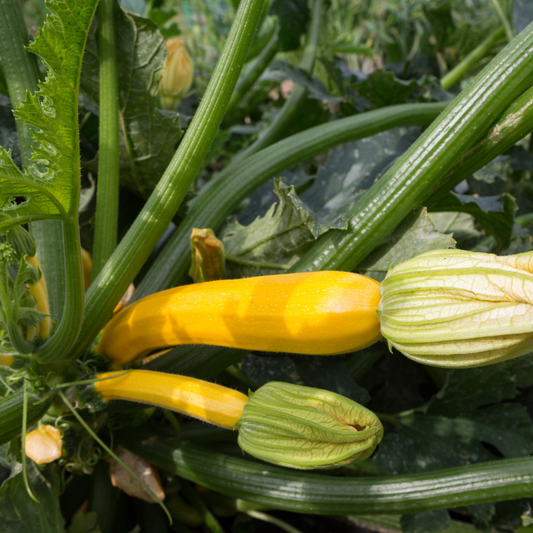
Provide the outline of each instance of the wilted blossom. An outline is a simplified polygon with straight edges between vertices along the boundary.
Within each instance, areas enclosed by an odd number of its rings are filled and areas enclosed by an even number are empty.
[[[192,84],[194,75],[194,66],[182,40],[175,37],[167,40],[166,44],[169,54],[166,65],[159,87],[159,95],[161,104],[164,109],[173,110],[178,106],[180,101],[186,94],[189,90]]]

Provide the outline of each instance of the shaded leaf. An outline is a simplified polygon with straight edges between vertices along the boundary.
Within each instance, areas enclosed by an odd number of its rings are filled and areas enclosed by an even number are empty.
[[[295,364],[289,357],[282,355],[263,355],[249,354],[243,359],[241,369],[253,382],[260,386],[272,381],[279,381],[296,384],[302,384],[302,382]]]
[[[460,246],[462,243],[477,240],[482,237],[482,233],[475,228],[475,218],[466,213],[452,212],[428,212],[429,218],[439,232],[452,235],[459,248],[468,249],[468,245]]]
[[[168,55],[164,40],[157,27],[152,21],[117,8],[115,12],[115,20],[117,39],[119,98],[122,140],[120,158],[120,174],[121,182],[147,197],[156,185],[174,154],[176,145],[181,135],[179,117],[175,113],[165,112],[157,108],[155,95]],[[98,105],[99,82],[98,77],[99,65],[96,28],[92,27],[83,64],[82,89],[94,105]]]
[[[454,417],[473,411],[478,407],[493,404],[505,400],[513,399],[517,393],[515,385],[509,372],[503,369],[498,365],[451,371],[448,375],[447,381],[443,388],[433,397],[426,411],[429,414],[435,415],[440,414],[445,416]]]
[[[422,513],[403,515],[400,519],[400,524],[402,533],[438,533],[449,529],[451,522],[450,517],[447,510],[441,509],[443,510],[430,511]]]
[[[438,437],[456,437],[466,442],[490,443],[506,457],[518,457],[530,455],[533,438],[533,424],[527,412],[526,408],[515,403],[503,403],[481,409],[457,418],[416,414],[398,418],[398,422],[417,432]]]
[[[307,24],[309,20],[310,16],[307,0],[274,0],[271,6],[271,13],[278,16],[280,28],[279,33],[282,51],[288,51],[297,49],[300,45],[300,36],[305,33]]]
[[[437,230],[431,221],[425,208],[423,208],[401,223],[394,232],[389,235],[357,268],[358,272],[382,282],[390,268],[420,254],[431,250],[449,248],[455,248],[455,242],[451,235],[443,235]]]
[[[513,5],[512,18],[515,31],[516,34],[520,33],[529,23],[533,21],[533,3],[529,0],[514,0]]]
[[[4,482],[0,489],[0,515],[2,519],[2,529],[11,533],[64,533],[64,522],[59,505],[59,477],[54,469],[47,469],[45,478],[44,473],[39,471],[31,461],[28,466],[29,479],[32,491],[39,502],[38,504],[30,498],[25,487],[22,472],[18,473]]]
[[[65,533],[102,533],[98,525],[98,518],[97,513],[93,512],[89,512],[85,514],[81,513],[76,514],[73,519],[71,524]]]
[[[437,211],[448,211],[468,213],[475,217],[485,230],[487,234],[492,235],[495,239],[501,251],[505,250],[510,244],[513,231],[514,217],[517,207],[516,203],[513,197],[506,193],[499,196],[488,196],[482,197],[459,194],[452,192],[444,197],[434,208]]]
[[[376,107],[383,107],[403,103],[406,101],[407,97],[420,87],[420,83],[415,80],[411,80],[407,81],[396,78],[393,73],[383,70],[375,70],[363,81],[359,82],[356,86],[359,94]]]

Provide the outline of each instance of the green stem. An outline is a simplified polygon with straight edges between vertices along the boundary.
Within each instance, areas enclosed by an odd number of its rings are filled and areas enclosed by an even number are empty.
[[[63,221],[63,240],[65,256],[65,269],[66,275],[64,280],[66,297],[63,315],[60,324],[51,338],[37,350],[36,354],[40,363],[47,364],[63,359],[74,344],[81,329],[83,320],[84,298],[83,273],[81,255],[81,246],[78,226],[76,221]]]
[[[148,257],[167,227],[186,194],[206,156],[219,126],[238,78],[264,5],[264,0],[242,0],[220,59],[199,107],[175,155],[143,209],[122,241],[91,286],[87,294],[86,317],[81,333],[72,357],[78,355],[88,347],[111,312]]]
[[[256,519],[276,526],[284,531],[288,533],[302,533],[301,531],[282,520],[278,518],[263,512],[251,510],[246,512],[249,516]]]
[[[463,180],[467,178],[474,172],[486,165],[496,157],[510,149],[520,140],[533,130],[533,88],[530,88],[511,104],[481,142],[477,144],[456,161],[445,177],[440,180],[424,203],[429,207],[433,207],[454,187]]]
[[[228,105],[226,116],[231,114],[268,66],[275,56],[279,49],[279,38],[278,33],[276,30],[270,40],[257,58],[252,63],[238,82]]]
[[[18,328],[18,323],[13,315],[12,303],[5,284],[0,280],[0,301],[2,305],[5,316],[5,323],[10,341],[14,349],[21,354],[28,354],[32,352],[34,348],[34,344],[24,339]]]
[[[26,50],[28,42],[28,32],[23,18],[22,3],[11,0],[0,0],[0,54],[2,66],[13,108],[18,107],[26,97],[27,92],[36,92],[38,85],[39,75],[35,56]],[[62,248],[61,222],[57,221],[41,221],[30,224],[30,230],[35,239],[37,247],[36,255],[39,261],[45,277],[50,301],[52,317],[60,321],[64,297],[62,286],[64,275]],[[16,125],[23,164],[28,165],[32,152],[31,145],[33,141],[32,129],[26,124],[17,120]]]
[[[334,230],[327,233],[292,267],[291,271],[338,270],[352,271],[363,258],[416,207],[420,205],[431,190],[439,183],[453,163],[486,134],[488,129],[510,104],[522,94],[529,85],[533,68],[533,24],[505,47],[477,77],[475,81],[457,97],[439,117],[360,200],[346,213],[351,225],[347,231]]]
[[[502,24],[508,41],[510,42],[514,37],[514,32],[511,26],[509,21],[504,13],[502,8],[498,0],[491,0],[491,2],[496,12],[496,13]]]
[[[24,396],[23,401],[22,428],[21,431],[21,451],[22,467],[24,484],[27,492],[31,499],[35,502],[39,504],[40,503],[34,495],[31,489],[28,477],[27,468],[26,445],[27,424],[28,412],[28,395],[26,391],[27,384],[24,380],[23,391]]]
[[[95,220],[95,232],[93,250],[92,278],[95,278],[116,248],[117,238],[119,199],[119,112],[118,81],[114,16],[114,10],[115,0],[101,0],[98,9],[99,33],[99,58],[100,62],[99,77],[99,104],[100,118],[97,197]]]
[[[386,477],[343,478],[291,470],[234,457],[204,449],[197,445],[187,445],[169,437],[157,437],[151,429],[136,428],[115,433],[116,438],[130,450],[163,469],[226,495],[283,510],[304,513],[335,515],[370,515],[414,513],[460,506],[521,498],[531,493],[533,481],[533,457],[498,460],[425,473]]]
[[[254,143],[244,150],[236,154],[229,165],[221,172],[221,176],[225,177],[231,174],[235,165],[240,161],[245,159],[285,137],[285,133],[291,125],[305,100],[307,99],[308,90],[301,86],[295,84],[289,97],[270,125],[262,132]],[[320,32],[320,27],[323,15],[323,7],[322,0],[314,0],[312,10],[312,16],[309,28],[307,41],[299,67],[306,72],[311,73],[313,69],[317,52]]]
[[[503,26],[493,32],[471,52],[457,65],[441,79],[441,85],[443,89],[447,89],[455,85],[461,77],[489,52],[494,45],[500,41],[505,34]]]
[[[227,216],[250,194],[260,185],[284,170],[300,162],[305,161],[336,146],[376,134],[394,127],[409,125],[428,126],[445,108],[448,103],[438,104],[405,104],[372,111],[324,124],[294,135],[269,147],[239,163],[231,174],[224,177],[219,175],[209,182],[200,192],[189,212],[166,245],[137,289],[135,299],[160,291],[182,282],[187,273],[190,261],[189,246],[190,233],[194,227],[209,227],[216,232],[225,221]]]
[[[113,487],[111,483],[108,464],[104,461],[99,461],[95,466],[89,499],[88,512],[96,512],[98,519],[98,527],[102,533],[112,533],[119,492],[117,488]]]

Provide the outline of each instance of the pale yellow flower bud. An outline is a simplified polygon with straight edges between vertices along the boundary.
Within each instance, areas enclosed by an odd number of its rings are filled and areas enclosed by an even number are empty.
[[[168,110],[173,110],[178,106],[180,101],[189,90],[192,84],[194,75],[194,65],[186,49],[182,40],[178,38],[171,38],[166,41],[166,45],[169,53],[165,70],[162,77],[159,87],[159,94],[162,107]]]
[[[435,250],[418,256],[391,269],[381,286],[381,300],[377,311],[381,321],[381,332],[391,345],[411,359],[432,366],[461,368],[488,365],[533,352],[533,252],[501,257],[494,255],[455,250]]]
[[[46,464],[60,458],[62,454],[62,432],[54,426],[50,425],[42,425],[37,429],[32,431],[26,435],[25,450],[26,456],[38,464]]]

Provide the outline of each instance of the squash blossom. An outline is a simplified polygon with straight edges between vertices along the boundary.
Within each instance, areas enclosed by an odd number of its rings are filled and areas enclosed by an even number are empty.
[[[250,393],[250,398],[244,407],[242,417],[236,425],[239,429],[238,445],[247,453],[268,462],[287,467],[299,469],[326,469],[335,468],[349,463],[362,461],[372,454],[383,435],[383,428],[378,416],[350,399],[329,391],[279,382],[271,382],[264,385],[254,393]]]
[[[159,85],[159,94],[161,105],[165,110],[172,110],[176,109],[180,101],[189,90],[192,84],[194,75],[194,65],[186,49],[182,40],[178,38],[171,38],[166,41],[166,45],[169,53],[165,70]]]
[[[455,368],[462,368],[487,365],[523,355],[533,351],[533,252],[509,256],[501,256],[450,249],[433,251],[422,254],[391,269],[381,285],[381,300],[377,310],[381,323],[381,332],[390,345],[412,359],[426,365]]]

